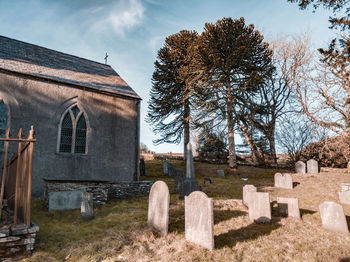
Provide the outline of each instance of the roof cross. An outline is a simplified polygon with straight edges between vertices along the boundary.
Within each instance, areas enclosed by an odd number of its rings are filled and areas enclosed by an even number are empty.
[[[107,66],[107,62],[108,56],[107,52],[106,52],[104,60],[105,60],[105,63]]]

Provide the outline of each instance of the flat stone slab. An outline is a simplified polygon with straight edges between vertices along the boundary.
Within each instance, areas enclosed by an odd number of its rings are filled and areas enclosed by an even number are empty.
[[[248,208],[249,206],[249,202],[251,201],[252,195],[248,193],[253,192],[257,192],[257,188],[253,185],[245,185],[243,188],[243,204],[247,206]]]
[[[343,208],[341,205],[334,202],[327,201],[322,203],[319,207],[322,223],[323,228],[324,228],[331,231],[342,233],[347,233],[349,232],[347,223]]]
[[[217,170],[217,174],[219,178],[225,178],[225,175],[224,170]]]
[[[340,203],[350,205],[350,191],[342,191],[344,192],[339,192],[339,199]]]
[[[295,164],[295,171],[296,173],[305,174],[306,172],[306,164],[302,161],[297,161]]]
[[[58,210],[67,210],[80,209],[81,207],[82,197],[82,193],[85,191],[77,190],[73,190],[71,191],[70,191],[49,192],[49,211]]]
[[[292,176],[290,174],[284,173],[286,174],[276,173],[274,177],[274,186],[276,187],[289,189],[293,189],[293,183]]]
[[[148,225],[152,227],[160,232],[162,236],[165,236],[168,232],[169,210],[170,196],[168,187],[166,183],[162,181],[156,181],[153,185],[150,191],[149,197],[148,214]]]
[[[85,219],[89,220],[94,218],[93,200],[93,194],[88,192],[84,192],[82,193],[81,210],[81,216]]]
[[[299,203],[297,198],[291,198],[277,197],[278,211],[281,216],[292,217],[299,219],[300,219],[300,216]]]
[[[195,191],[185,198],[185,237],[187,241],[197,244],[201,246],[210,250],[214,250],[214,225],[213,206],[213,202],[211,198],[208,198],[206,194],[200,191]]]
[[[269,193],[265,192],[252,192],[248,193],[251,194],[251,199],[249,203],[249,218],[252,222],[265,223],[269,223],[271,220],[271,209]]]
[[[307,173],[314,174],[315,174],[319,173],[318,164],[318,162],[316,160],[312,159],[311,159],[307,161]]]

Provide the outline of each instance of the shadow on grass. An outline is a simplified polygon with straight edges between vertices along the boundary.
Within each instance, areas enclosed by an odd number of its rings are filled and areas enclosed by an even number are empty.
[[[261,236],[268,235],[274,230],[280,227],[281,227],[281,225],[276,223],[268,224],[259,224],[253,223],[245,227],[235,230],[231,230],[226,233],[222,234],[219,235],[214,237],[215,244],[215,248],[219,248],[218,249],[222,248],[227,247],[231,248],[236,245],[237,242],[241,242],[249,240],[253,240],[258,238]]]
[[[238,210],[214,210],[214,224],[217,224],[223,221],[229,220],[229,219],[237,217],[244,216],[248,213],[247,212]]]
[[[316,213],[316,211],[305,209],[300,209],[300,213],[301,217],[304,215],[310,214],[311,215],[315,213]]]
[[[345,257],[347,258],[343,258],[338,261],[340,262],[350,262],[350,257]]]
[[[293,182],[293,188],[297,187],[300,183],[301,182]]]

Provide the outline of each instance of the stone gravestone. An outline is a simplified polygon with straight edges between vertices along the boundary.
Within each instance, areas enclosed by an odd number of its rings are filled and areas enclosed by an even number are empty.
[[[165,160],[163,163],[163,174],[167,176],[168,176],[168,163],[169,165],[168,160]]]
[[[340,203],[350,205],[350,191],[346,191],[342,192],[339,192],[339,199]]]
[[[334,202],[327,201],[322,203],[319,207],[321,217],[323,228],[324,228],[331,231],[343,233],[347,233],[349,232],[347,223],[345,215],[342,206]]]
[[[218,177],[221,178],[225,178],[225,175],[224,170],[217,170]]]
[[[350,184],[348,183],[342,183],[341,186],[341,190],[342,192],[346,192],[349,191],[350,193]]]
[[[56,210],[68,210],[77,209],[81,208],[82,199],[82,195],[83,191],[79,190],[74,190],[70,191],[67,191],[49,192],[49,211]]]
[[[316,172],[316,174],[319,173],[318,170],[318,162],[316,160],[312,159],[311,159],[307,161],[307,173],[315,174]]]
[[[243,204],[244,204],[248,207],[249,207],[249,203],[251,200],[252,194],[249,193],[252,192],[257,192],[257,188],[253,185],[245,185],[243,188]]]
[[[140,176],[146,176],[146,168],[144,158],[141,158],[140,161],[140,166],[139,164],[140,172]]]
[[[189,142],[186,147],[187,152],[186,153],[186,177],[183,183],[183,192],[180,192],[180,199],[183,199],[185,195],[186,196],[187,196],[194,191],[200,191],[201,187],[199,186],[198,182],[195,178],[194,164],[192,151],[192,147],[190,143],[191,142]]]
[[[94,218],[93,201],[93,194],[88,192],[83,192],[82,194],[81,211],[81,215],[83,219],[92,219]]]
[[[175,180],[174,178],[175,186],[175,193],[179,194],[181,195],[183,191],[184,174],[184,173],[183,169],[179,168],[176,168],[175,173]]]
[[[293,183],[292,176],[290,174],[286,174],[276,173],[274,177],[274,186],[276,187],[289,189],[293,189]]]
[[[174,177],[174,166],[170,163],[168,163],[168,176],[170,177]]]
[[[278,211],[281,216],[292,217],[299,219],[300,219],[300,213],[298,199],[296,198],[291,198],[277,197]]]
[[[205,193],[199,191],[195,191],[185,198],[185,237],[187,241],[197,244],[210,250],[214,250],[214,227],[213,204],[212,199],[207,197]]]
[[[306,164],[302,161],[297,161],[295,164],[295,172],[297,173],[306,174]]]
[[[148,225],[160,232],[162,236],[165,236],[168,232],[169,210],[170,196],[168,187],[166,183],[162,181],[156,181],[153,185],[151,189],[149,194],[148,217]]]
[[[250,192],[249,194],[251,195],[251,199],[249,203],[249,218],[252,222],[265,223],[269,223],[271,220],[271,209],[269,193],[265,192]]]

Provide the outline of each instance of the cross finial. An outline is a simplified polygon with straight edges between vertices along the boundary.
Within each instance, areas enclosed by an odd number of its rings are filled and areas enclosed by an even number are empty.
[[[108,56],[107,52],[106,52],[104,60],[105,60],[105,63],[107,66],[107,62]]]

